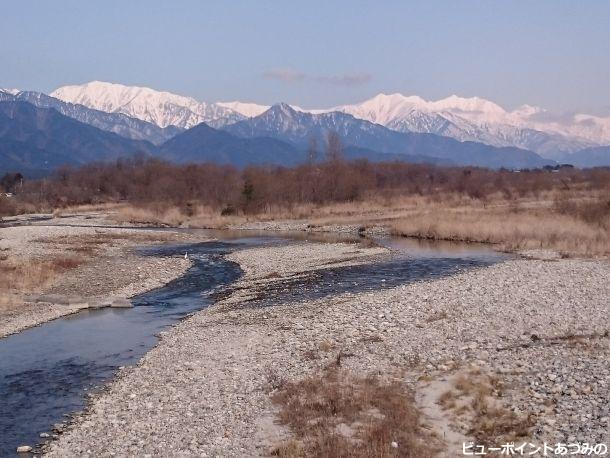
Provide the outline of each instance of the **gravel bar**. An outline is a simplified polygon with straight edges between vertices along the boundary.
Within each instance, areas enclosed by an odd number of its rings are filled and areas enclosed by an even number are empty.
[[[103,392],[92,397],[88,410],[71,423],[57,441],[48,444],[48,456],[268,456],[272,446],[289,433],[274,422],[274,409],[270,400],[270,380],[295,380],[322,368],[343,352],[345,366],[359,374],[398,377],[418,391],[422,411],[431,417],[438,412],[436,390],[457,374],[470,371],[500,378],[506,387],[501,402],[516,415],[531,421],[530,441],[549,440],[609,441],[610,382],[608,325],[610,268],[608,262],[566,259],[557,260],[517,259],[432,281],[418,282],[372,292],[340,295],[316,301],[263,308],[239,307],[239,297],[270,275],[279,278],[314,268],[325,262],[351,258],[359,251],[357,262],[380,255],[379,249],[352,245],[311,243],[240,251],[229,255],[247,274],[237,283],[235,295],[163,332],[161,342],[134,367],[124,369]],[[459,455],[449,437],[468,438],[467,426],[447,419],[429,418],[429,422],[448,440],[447,456]]]
[[[20,260],[31,261],[46,260],[63,255],[78,255],[78,251],[70,251],[81,241],[85,242],[93,237],[104,237],[110,242],[95,245],[96,253],[82,265],[68,271],[46,286],[17,305],[9,307],[0,307],[0,338],[66,315],[75,313],[87,307],[87,299],[94,297],[123,297],[128,298],[159,287],[180,276],[190,267],[191,262],[180,257],[151,257],[138,255],[133,249],[138,246],[163,243],[163,241],[188,241],[194,238],[187,234],[168,231],[162,232],[116,228],[79,227],[47,225],[0,227],[0,252],[9,256],[18,256]],[[42,302],[33,299],[40,294],[69,296],[84,299],[65,304]],[[150,235],[152,240],[129,239],[134,233],[137,237]],[[75,223],[89,221],[75,218],[70,222]],[[65,243],[65,240],[75,240],[75,243]],[[155,237],[162,239],[154,242]],[[198,236],[197,241],[203,241]]]

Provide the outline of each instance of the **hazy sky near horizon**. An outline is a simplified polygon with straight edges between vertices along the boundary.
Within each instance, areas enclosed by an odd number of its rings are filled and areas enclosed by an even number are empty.
[[[453,94],[488,98],[510,109],[526,103],[559,112],[580,111],[610,115],[610,1],[598,0],[578,1],[548,0],[526,1],[459,0],[433,1],[228,1],[60,0],[54,1],[0,0],[0,86],[49,92],[60,86],[98,80],[151,87],[210,101],[250,101],[267,104],[283,101],[310,108],[357,102],[381,92],[420,96],[434,100]]]

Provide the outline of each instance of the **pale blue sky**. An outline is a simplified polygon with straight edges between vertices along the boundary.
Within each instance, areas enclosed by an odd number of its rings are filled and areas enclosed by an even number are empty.
[[[610,1],[507,1],[298,1],[146,1],[142,0],[66,1],[0,0],[0,86],[49,91],[61,85],[78,84],[95,79],[150,87],[193,96],[203,101],[238,100],[265,103],[284,101],[310,108],[360,101],[379,92],[399,92],[437,99],[454,93],[465,96],[479,95],[511,108],[527,102],[557,111],[610,112]]]

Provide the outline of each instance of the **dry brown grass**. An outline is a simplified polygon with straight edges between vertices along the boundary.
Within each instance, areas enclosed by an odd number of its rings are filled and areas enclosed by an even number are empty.
[[[464,433],[474,438],[478,444],[492,445],[509,441],[516,441],[530,436],[530,431],[534,424],[533,418],[519,417],[503,403],[504,392],[506,388],[498,378],[476,371],[472,371],[458,375],[453,381],[453,388],[445,392],[439,397],[438,402],[445,411],[453,413],[466,427]]]
[[[117,211],[125,206],[125,204],[109,203],[102,203],[98,204],[77,205],[58,208],[53,209],[53,216],[58,217],[69,216],[75,214],[98,212],[105,213],[115,211]]]
[[[335,345],[332,341],[328,339],[325,339],[320,342],[318,346],[320,350],[324,352],[328,352],[334,349]]]
[[[181,226],[203,228],[223,228],[246,221],[245,217],[232,215],[222,216],[219,212],[204,206],[197,206],[193,208],[189,215],[185,214],[182,210],[177,207],[165,207],[161,208],[147,207],[137,207],[128,205],[121,207],[111,215],[111,218],[118,222],[156,226],[177,227]]]
[[[93,234],[52,237],[43,237],[33,240],[33,242],[54,245],[59,245],[63,250],[80,251],[87,252],[103,246],[115,246],[118,242],[127,241],[136,243],[169,241],[175,239],[175,235],[161,232],[148,231],[144,232],[129,232],[100,232]]]
[[[272,451],[273,455],[284,457],[318,456],[337,457],[387,457],[394,456],[420,458],[435,456],[435,443],[422,428],[412,393],[402,384],[397,382],[385,383],[375,377],[361,378],[337,367],[329,367],[320,373],[296,382],[284,383],[273,396],[274,401],[280,408],[279,421],[290,428],[293,438],[279,445]]]
[[[112,218],[118,222],[124,222],[157,226],[169,226],[176,227],[181,225],[188,218],[176,208],[160,209],[142,208],[130,206],[120,208],[116,213],[112,214]]]
[[[425,199],[421,197],[414,197],[395,199],[389,199],[378,196],[373,196],[363,201],[346,202],[324,205],[318,205],[310,203],[297,204],[292,206],[268,205],[263,210],[253,214],[247,214],[240,213],[224,215],[210,207],[198,205],[193,208],[191,215],[186,215],[182,208],[174,207],[140,207],[128,205],[120,206],[111,217],[118,222],[124,222],[165,226],[178,226],[183,225],[191,227],[212,228],[223,228],[252,221],[267,221],[300,220],[310,222],[312,226],[319,226],[327,224],[356,224],[360,221],[366,221],[372,224],[382,224],[388,221],[399,217]]]
[[[401,218],[392,223],[394,233],[405,236],[430,239],[489,243],[498,244],[503,249],[510,251],[529,249],[552,249],[568,255],[591,256],[598,256],[602,257],[610,255],[610,225],[604,221],[589,222],[571,214],[560,213],[551,208],[533,208],[508,206],[488,208],[474,205],[454,208],[443,204],[436,204],[415,211],[407,217]]]
[[[157,225],[223,228],[251,221],[275,221],[298,220],[314,227],[330,225],[353,225],[363,227],[388,226],[394,234],[425,239],[488,243],[496,244],[501,250],[551,249],[567,256],[610,257],[610,197],[605,191],[581,189],[560,190],[554,189],[523,198],[511,197],[499,193],[479,199],[456,193],[430,196],[415,195],[389,199],[378,195],[371,195],[362,200],[324,205],[300,204],[287,207],[269,205],[255,215],[240,214],[225,216],[209,207],[195,206],[190,217],[175,206],[161,210],[123,206],[115,215],[116,220]]]
[[[84,258],[77,256],[70,256],[62,255],[46,260],[27,259],[23,260],[10,256],[0,262],[0,294],[23,293],[39,291],[50,283],[59,274],[77,267],[84,262]]]
[[[0,251],[0,309],[5,310],[23,302],[23,295],[41,292],[61,275],[79,266],[98,254],[102,249],[117,245],[121,242],[126,241],[137,243],[166,241],[175,239],[175,235],[152,231],[148,233],[138,232],[99,232],[95,234],[53,237],[42,237],[31,241],[35,243],[48,244],[51,248],[60,249],[63,254],[49,255],[45,258],[20,258],[11,254],[7,251]]]
[[[87,259],[80,253],[73,255],[62,255],[43,260],[35,259],[22,259],[7,255],[0,257],[0,319],[4,319],[14,313],[18,313],[23,309],[26,294],[43,292],[45,288],[51,284],[62,274],[81,265]]]

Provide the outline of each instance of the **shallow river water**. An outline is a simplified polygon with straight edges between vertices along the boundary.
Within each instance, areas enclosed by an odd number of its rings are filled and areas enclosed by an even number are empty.
[[[120,366],[132,365],[157,343],[157,333],[186,316],[211,304],[218,293],[226,290],[242,274],[239,266],[225,259],[226,253],[248,247],[290,243],[295,239],[337,240],[337,236],[330,237],[295,234],[280,237],[238,233],[202,231],[202,235],[218,237],[224,241],[153,247],[141,250],[145,255],[164,256],[182,255],[187,251],[194,264],[183,276],[158,289],[140,295],[132,299],[135,307],[131,309],[86,310],[73,315],[52,321],[0,340],[0,457],[14,456],[18,445],[34,445],[41,441],[40,433],[50,433],[54,424],[64,421],[66,415],[84,408],[87,393],[100,387],[114,375]],[[299,278],[272,284],[251,301],[252,306],[266,306],[289,301],[320,298],[349,291],[360,292],[453,274],[462,270],[491,264],[502,260],[506,257],[482,246],[431,243],[387,237],[379,242],[395,250],[395,256],[370,264],[348,267],[329,267]]]

